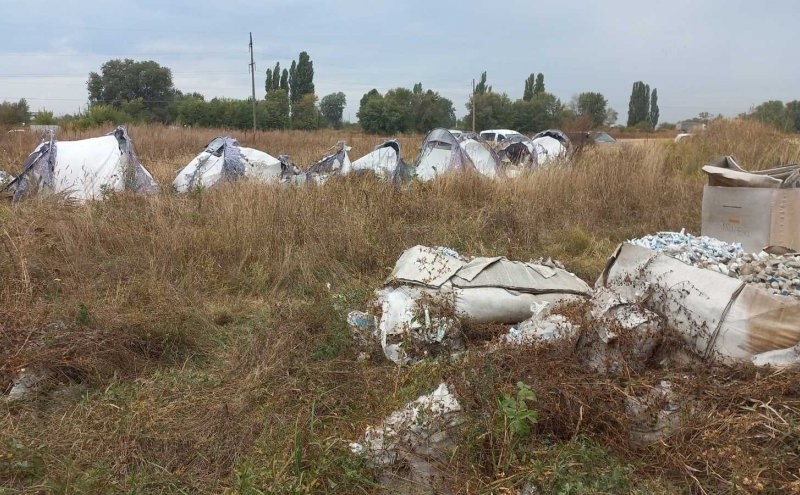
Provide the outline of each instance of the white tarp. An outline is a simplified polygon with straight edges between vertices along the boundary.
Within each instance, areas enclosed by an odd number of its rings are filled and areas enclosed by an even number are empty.
[[[373,171],[377,176],[388,180],[394,178],[398,166],[400,162],[399,149],[399,144],[395,141],[390,140],[378,146],[371,152],[352,162],[352,172],[358,172]]]
[[[496,178],[502,174],[502,169],[499,168],[498,160],[494,154],[482,143],[474,139],[468,138],[460,141],[460,145],[472,161],[476,169],[483,175],[490,178]]]
[[[454,136],[446,129],[437,128],[429,132],[422,145],[420,153],[415,163],[416,177],[424,181],[431,180],[440,175],[454,171],[475,170],[475,165]]]
[[[124,187],[124,177],[119,165],[121,155],[117,140],[112,135],[83,140],[59,142],[57,148],[57,165],[54,171],[56,192],[67,192],[69,197],[80,199],[92,199],[101,197],[103,189],[120,190]]]
[[[158,186],[151,175],[139,162],[133,150],[132,143],[124,127],[119,127],[114,131],[106,136],[74,141],[56,141],[52,135],[40,144],[28,158],[21,174],[10,186],[14,191],[14,200],[17,201],[32,194],[61,194],[66,198],[80,201],[102,199],[108,192],[126,190],[143,193],[158,192]]]
[[[567,150],[565,146],[557,139],[547,136],[536,138],[532,140],[535,148],[537,159],[537,163],[541,165],[545,164],[558,158],[566,156]]]
[[[230,138],[217,138],[178,173],[173,182],[173,186],[177,192],[187,192],[198,187],[209,188],[222,181],[232,180],[239,177],[230,177],[226,168],[226,159],[228,165],[239,166],[243,177],[267,183],[280,183],[282,170],[280,160],[264,152],[255,149],[239,146],[237,142]],[[218,147],[213,144],[220,139],[225,139],[225,143]]]
[[[537,156],[537,164],[542,165],[560,158],[566,158],[570,150],[571,144],[567,135],[558,129],[550,129],[540,132],[533,136],[532,140]]]

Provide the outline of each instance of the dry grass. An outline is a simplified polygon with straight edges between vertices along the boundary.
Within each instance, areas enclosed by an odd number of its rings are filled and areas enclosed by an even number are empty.
[[[445,363],[405,368],[356,361],[343,316],[346,309],[364,306],[372,289],[379,286],[402,250],[415,244],[446,245],[467,253],[524,259],[553,256],[590,282],[597,276],[615,244],[627,238],[663,229],[699,230],[702,178],[693,167],[732,150],[747,167],[760,168],[798,160],[800,152],[761,127],[736,123],[718,127],[689,143],[627,147],[577,158],[573,168],[547,170],[511,181],[490,181],[468,174],[397,188],[366,177],[330,181],[324,187],[282,188],[245,183],[186,196],[165,192],[151,199],[119,194],[104,202],[72,207],[43,199],[0,209],[0,279],[0,389],[6,388],[19,367],[51,370],[53,387],[31,402],[0,405],[0,485],[27,492],[139,492],[346,493],[376,492],[368,469],[346,454],[346,442],[404,402],[430,390],[443,378],[471,380],[459,390],[477,416],[465,434],[465,448],[479,443],[482,414],[495,414],[494,397],[519,378],[531,384],[540,396],[542,422],[524,457],[509,458],[514,449],[501,440],[454,458],[452,469],[462,481],[461,491],[476,492],[518,486],[535,453],[543,462],[584,440],[620,461],[631,487],[705,487],[709,493],[735,493],[748,477],[778,492],[799,476],[796,445],[778,460],[772,454],[779,441],[796,442],[798,391],[785,383],[798,383],[794,374],[777,376],[727,369],[689,370],[696,380],[665,370],[612,378],[587,374],[570,352],[501,354],[458,365]],[[626,389],[667,376],[698,401],[680,435],[643,452],[629,454],[625,427],[617,415]],[[222,131],[145,127],[130,129],[141,159],[163,185],[211,138]],[[267,132],[237,136],[244,145],[293,156],[298,163],[311,163],[338,139],[347,139],[355,159],[381,140],[375,137],[344,133]],[[0,168],[14,170],[36,143],[31,136],[3,135],[0,141]],[[406,160],[412,161],[422,136],[401,137]],[[735,462],[715,456],[737,446],[743,450]],[[764,157],[735,137],[757,140]]]

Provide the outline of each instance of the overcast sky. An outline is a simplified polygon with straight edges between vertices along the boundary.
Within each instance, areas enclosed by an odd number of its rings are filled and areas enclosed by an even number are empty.
[[[0,0],[3,14],[0,24],[0,101],[27,98],[32,110],[49,109],[57,114],[72,113],[86,106],[88,73],[114,57],[153,60],[171,69],[176,88],[213,97],[247,98],[250,94],[248,31],[254,34],[257,97],[263,97],[265,70],[279,61],[284,68],[304,49],[313,60],[317,96],[343,91],[348,102],[344,117],[355,122],[358,100],[373,87],[383,92],[397,86],[411,87],[417,81],[451,99],[462,117],[473,79],[486,69],[490,86],[514,99],[522,96],[525,78],[532,72],[544,72],[546,88],[566,102],[583,90],[603,93],[624,124],[632,83],[639,79],[658,89],[661,121],[676,121],[704,111],[732,116],[768,99],[800,100],[800,65],[798,61],[800,2],[790,0],[762,2],[682,0],[658,3],[626,0],[555,2],[509,0],[493,2],[323,0],[191,1]]]

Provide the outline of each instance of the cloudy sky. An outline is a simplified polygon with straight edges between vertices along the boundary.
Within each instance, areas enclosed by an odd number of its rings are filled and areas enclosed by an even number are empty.
[[[800,1],[680,0],[659,3],[625,0],[555,2],[506,0],[501,2],[341,0],[182,1],[0,0],[2,44],[0,51],[0,101],[27,98],[32,109],[50,109],[58,114],[73,113],[86,106],[86,78],[113,57],[153,60],[171,69],[176,88],[213,97],[247,98],[250,93],[248,32],[254,33],[257,96],[263,97],[264,72],[278,61],[286,68],[302,49],[309,52],[314,64],[317,95],[343,91],[349,101],[344,117],[354,121],[360,96],[373,87],[383,92],[397,86],[410,87],[417,81],[453,100],[458,115],[463,116],[472,81],[485,69],[493,89],[516,99],[522,96],[524,79],[532,72],[544,72],[546,89],[566,101],[582,91],[601,91],[624,122],[632,83],[640,79],[658,89],[662,121],[675,121],[704,111],[732,116],[768,99],[800,100],[800,65],[798,59]]]

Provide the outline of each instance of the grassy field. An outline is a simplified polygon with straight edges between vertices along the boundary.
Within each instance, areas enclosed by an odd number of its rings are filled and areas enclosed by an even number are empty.
[[[416,244],[449,246],[469,255],[502,255],[514,259],[554,257],[592,284],[617,242],[660,230],[699,230],[703,176],[698,168],[719,155],[732,154],[747,168],[760,169],[800,161],[798,142],[752,122],[718,122],[703,135],[681,143],[659,142],[586,152],[568,168],[548,169],[512,180],[492,181],[466,174],[397,188],[369,177],[350,177],[317,187],[285,188],[246,183],[180,196],[168,191],[175,174],[213,137],[225,131],[132,126],[129,130],[141,160],[165,189],[158,197],[144,198],[121,194],[87,205],[65,205],[49,199],[0,206],[0,390],[7,390],[16,371],[24,367],[49,371],[52,379],[33,400],[0,403],[0,493],[383,493],[372,469],[346,449],[371,424],[445,380],[453,384],[469,418],[459,431],[459,446],[444,467],[441,493],[516,493],[531,480],[542,493],[800,493],[800,373],[710,365],[666,369],[654,366],[617,375],[589,374],[569,348],[506,349],[492,353],[478,352],[486,342],[474,337],[468,359],[398,367],[386,361],[360,361],[343,318],[349,309],[362,309],[403,250]],[[665,378],[693,402],[682,411],[681,429],[660,442],[640,449],[630,443],[624,411],[625,396]],[[380,142],[375,136],[330,132],[261,132],[235,135],[243,145],[290,156],[305,167],[341,138],[349,142],[354,160]],[[512,437],[496,401],[520,380],[532,386],[539,419],[530,437]],[[37,141],[33,135],[0,135],[0,169],[16,172]],[[423,136],[400,136],[404,158],[412,163]],[[111,129],[98,129],[60,139],[91,137]]]

